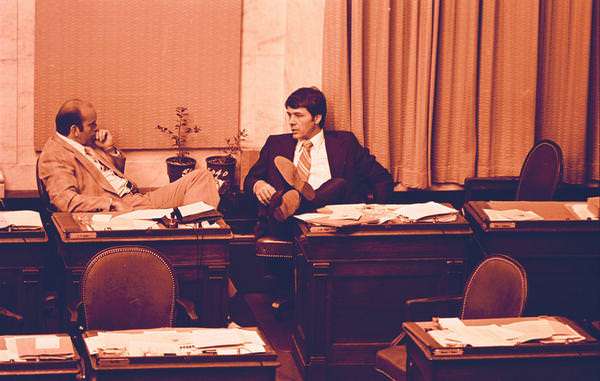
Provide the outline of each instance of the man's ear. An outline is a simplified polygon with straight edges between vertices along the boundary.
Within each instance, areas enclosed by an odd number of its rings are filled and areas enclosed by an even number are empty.
[[[78,126],[74,124],[72,124],[69,128],[69,132],[68,136],[74,136],[72,137],[78,136],[79,132],[80,132]]]
[[[317,114],[313,119],[314,119],[316,125],[320,125],[320,122],[322,118],[322,115],[321,114]]]

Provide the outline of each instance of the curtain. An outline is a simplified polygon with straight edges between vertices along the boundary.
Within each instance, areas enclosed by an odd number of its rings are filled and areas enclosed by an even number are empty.
[[[598,24],[598,1],[586,0],[574,2],[552,1],[428,0],[417,1],[403,0],[371,1],[349,0],[327,0],[325,12],[323,86],[329,105],[328,128],[352,131],[391,173],[402,187],[423,189],[438,184],[462,184],[464,177],[518,175],[525,156],[538,139],[553,139],[562,147],[565,161],[564,181],[575,183],[596,182],[600,180],[598,173]]]

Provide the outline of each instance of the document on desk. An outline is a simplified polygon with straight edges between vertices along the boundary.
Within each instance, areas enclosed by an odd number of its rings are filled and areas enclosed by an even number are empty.
[[[398,215],[403,216],[413,221],[417,221],[425,218],[437,216],[448,215],[454,215],[459,214],[457,210],[435,202],[432,201],[424,203],[419,203],[403,205],[397,208],[396,211]]]
[[[488,209],[482,209],[487,215],[490,222],[501,221],[530,221],[543,220],[543,217],[539,216],[539,215],[532,211],[525,211],[517,209],[502,210]]]
[[[170,355],[233,354],[265,353],[265,344],[256,331],[240,329],[218,328],[200,328],[180,329],[160,328],[158,329],[123,331],[99,331],[97,335],[85,337],[84,339],[89,352],[103,356],[120,356],[137,357]]]
[[[43,226],[39,212],[35,211],[27,210],[22,210],[18,211],[0,211],[0,229],[3,229],[9,227],[17,229],[42,229]]]
[[[111,218],[111,215],[103,214],[96,214],[91,216],[90,227],[93,231],[114,230],[146,230],[158,227],[157,222],[152,220],[121,218]]]
[[[439,319],[438,323],[441,329],[429,331],[430,336],[436,340],[439,344],[445,347],[462,347],[466,346],[481,347],[513,346],[530,341],[539,340],[543,342],[574,342],[586,339],[569,326],[557,320],[544,318],[530,319],[508,324],[472,325],[466,325],[456,317],[450,319]]]
[[[394,223],[405,223],[413,221],[426,222],[451,222],[456,220],[458,214],[457,210],[435,202],[426,202],[428,203],[408,204],[341,204],[327,205],[321,208],[317,209],[317,213],[306,213],[294,216],[297,218],[313,225],[327,226],[336,228],[357,225],[362,225],[383,224],[390,221]]]
[[[575,215],[577,215],[579,219],[584,220],[597,220],[599,219],[598,215],[594,213],[586,203],[574,203],[572,204],[567,204],[567,207],[571,209]]]
[[[30,335],[8,336],[0,336],[0,361],[29,361],[33,360],[37,361],[48,360],[67,360],[75,357],[75,352],[70,337],[66,335],[49,335]]]
[[[165,216],[169,216],[173,212],[173,208],[166,208],[162,209],[146,209],[136,210],[122,214],[117,215],[111,218],[113,219],[138,220],[158,220]]]

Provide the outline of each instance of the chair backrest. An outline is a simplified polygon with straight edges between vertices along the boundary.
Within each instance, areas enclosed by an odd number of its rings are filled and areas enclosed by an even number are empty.
[[[562,179],[563,165],[563,160],[561,148],[554,142],[550,140],[542,140],[536,144],[529,152],[525,160],[521,170],[516,196],[516,200],[545,201],[552,200],[557,187]]]
[[[495,255],[487,258],[479,264],[469,278],[465,290],[461,315],[461,319],[497,318],[506,317],[517,317],[522,315],[527,297],[527,279],[525,269],[514,259],[504,255]]]
[[[49,196],[46,189],[44,184],[39,175],[39,157],[36,162],[36,182],[41,203],[45,213],[49,215],[58,210],[54,206],[50,201]]]
[[[81,295],[86,329],[107,330],[166,327],[172,326],[174,321],[176,294],[177,293],[175,276],[171,266],[156,250],[141,246],[117,246],[102,250],[90,260],[82,277],[81,286]]]

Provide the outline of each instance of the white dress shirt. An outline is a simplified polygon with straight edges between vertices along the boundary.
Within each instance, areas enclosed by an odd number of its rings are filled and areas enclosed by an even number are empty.
[[[324,183],[332,178],[328,160],[323,131],[322,130],[310,139],[313,145],[310,151],[311,157],[311,165],[308,179],[308,183],[316,190]],[[294,156],[294,165],[297,165],[302,151],[302,140],[299,140],[296,146]]]

